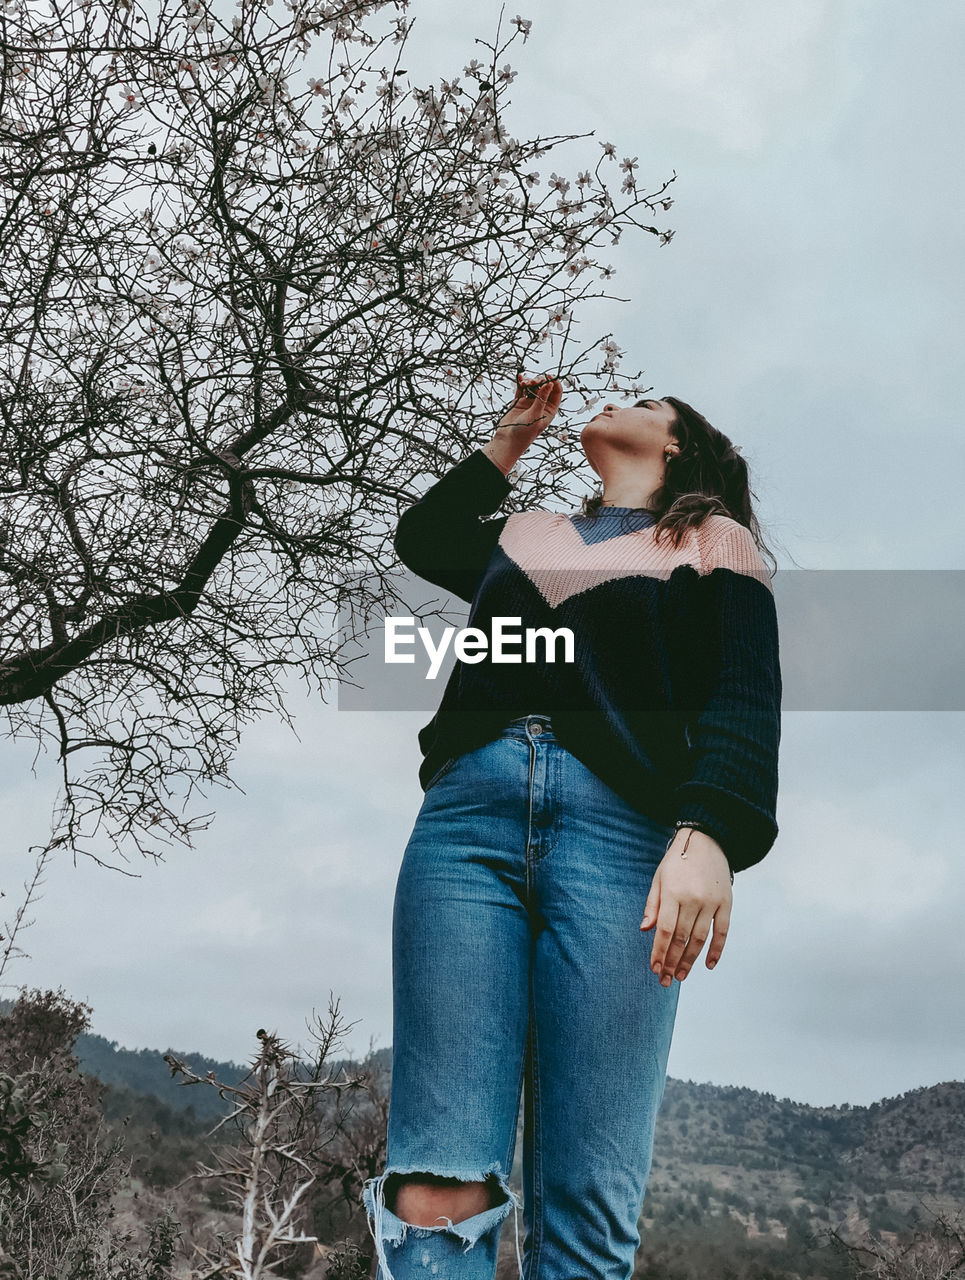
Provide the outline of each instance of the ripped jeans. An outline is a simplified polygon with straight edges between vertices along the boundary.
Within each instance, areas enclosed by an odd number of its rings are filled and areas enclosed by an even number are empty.
[[[498,737],[445,763],[429,783],[400,867],[393,914],[393,1057],[386,1161],[383,1173],[366,1181],[361,1194],[378,1255],[377,1280],[494,1280],[501,1227],[513,1209],[518,1270],[525,1280],[630,1280],[640,1239],[638,1224],[651,1163],[655,1122],[663,1091],[680,983],[663,988],[649,966],[653,932],[639,929],[651,881],[673,831],[636,811],[559,743],[548,716],[533,714],[512,721]],[[488,1184],[504,1200],[475,1216],[428,1227],[402,1221],[388,1205],[403,1176],[421,1173]],[[523,1099],[522,1201],[510,1188],[521,1095]]]

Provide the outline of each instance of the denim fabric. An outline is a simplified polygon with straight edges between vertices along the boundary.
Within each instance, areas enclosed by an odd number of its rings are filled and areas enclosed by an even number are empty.
[[[639,929],[651,882],[673,830],[635,810],[558,743],[547,715],[532,714],[515,719],[498,737],[445,763],[431,779],[403,857],[395,894],[393,925],[393,1065],[385,1169],[361,1193],[378,1255],[377,1280],[494,1280],[501,1227],[512,1209],[520,1274],[527,1280],[630,1280],[640,1239],[638,1224],[651,1163],[655,1121],[663,1090],[680,983],[663,988],[649,966],[653,934]],[[490,1181],[502,1202],[468,1219],[423,1228],[400,1220],[386,1204],[386,1182],[419,1171],[467,1181]],[[522,1201],[510,1188],[520,1096],[523,1100]]]

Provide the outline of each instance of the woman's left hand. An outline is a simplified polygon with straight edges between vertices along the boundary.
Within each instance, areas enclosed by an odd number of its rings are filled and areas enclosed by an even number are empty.
[[[646,904],[641,929],[655,928],[650,965],[664,987],[669,987],[674,977],[682,982],[699,955],[712,928],[713,938],[706,957],[706,967],[711,970],[721,956],[729,925],[732,901],[729,864],[719,844],[708,833],[684,827],[679,830],[656,870]],[[686,844],[686,858],[680,855]]]

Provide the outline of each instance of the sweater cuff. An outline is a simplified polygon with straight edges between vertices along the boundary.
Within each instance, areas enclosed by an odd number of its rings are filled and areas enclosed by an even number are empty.
[[[471,508],[475,514],[489,514],[496,510],[504,501],[513,486],[499,468],[480,449],[476,449],[440,477],[419,503],[430,502],[444,504],[456,503],[463,510]]]
[[[718,834],[715,830],[711,829],[710,825],[695,818],[680,818],[675,823],[673,833],[667,845],[668,851],[679,830],[688,830],[699,831],[715,840],[724,852],[728,862],[730,881],[733,886],[735,871],[724,849]]]
[[[676,826],[694,826],[710,835],[721,847],[733,872],[746,869],[762,860],[773,845],[778,829],[772,817],[731,793],[703,784],[685,784],[678,791]]]
[[[474,475],[478,472],[480,486],[492,484],[494,490],[500,489],[500,501],[513,485],[507,475],[481,448],[477,448],[459,465],[466,466],[470,463],[474,464]],[[488,476],[491,472],[491,479],[483,479],[484,475]]]

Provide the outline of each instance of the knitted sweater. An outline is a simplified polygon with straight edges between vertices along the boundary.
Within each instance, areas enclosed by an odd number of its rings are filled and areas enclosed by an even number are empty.
[[[678,548],[653,534],[654,516],[644,509],[604,507],[596,517],[536,509],[483,520],[503,502],[512,486],[499,468],[478,448],[435,483],[399,520],[394,548],[411,572],[472,604],[468,624],[492,635],[493,618],[521,619],[512,629],[569,627],[574,635],[575,662],[547,661],[542,646],[529,662],[457,661],[434,717],[417,735],[424,757],[418,774],[424,790],[447,761],[496,737],[511,718],[535,712],[551,715],[557,741],[635,808],[662,823],[695,826],[718,841],[734,873],[761,861],[774,843],[781,686],[776,613],[770,579],[748,529],[728,517],[713,515],[686,532]]]

